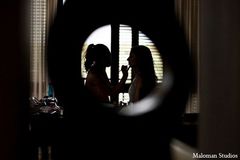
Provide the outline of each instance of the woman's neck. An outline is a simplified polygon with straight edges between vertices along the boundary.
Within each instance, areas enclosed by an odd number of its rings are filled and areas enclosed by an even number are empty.
[[[98,72],[105,72],[106,71],[106,67],[95,65],[91,68],[94,70]]]
[[[136,75],[140,73],[139,69],[135,66],[132,66],[132,71],[134,75]]]

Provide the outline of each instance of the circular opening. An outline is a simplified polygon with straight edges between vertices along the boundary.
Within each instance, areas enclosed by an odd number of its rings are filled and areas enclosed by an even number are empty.
[[[119,92],[117,97],[113,100],[106,106],[111,106],[119,110],[119,115],[124,115],[131,116],[143,114],[156,108],[162,100],[172,84],[172,80],[171,76],[170,71],[164,73],[163,61],[160,53],[156,46],[150,38],[146,36],[143,32],[132,27],[130,25],[120,24],[113,32],[111,25],[105,25],[98,28],[91,33],[88,37],[83,44],[81,56],[81,74],[84,81],[84,85],[86,82],[87,72],[84,66],[86,59],[86,50],[90,44],[104,44],[111,51],[112,48],[118,48],[118,52],[112,53],[110,54],[115,54],[115,56],[112,56],[112,63],[110,67],[106,67],[106,73],[109,81],[111,84],[111,81],[120,82],[123,75],[121,71],[121,66],[124,65],[126,66],[129,65],[128,58],[129,58],[131,49],[133,46],[140,45],[146,46],[150,51],[153,62],[153,66],[156,78],[156,86],[143,98],[137,100],[133,103],[129,95],[130,89],[133,85],[134,78],[135,76],[131,67],[128,71],[128,77],[125,83],[124,91]],[[114,32],[119,35],[116,43],[116,39],[112,39],[111,34]],[[118,68],[118,72],[111,71],[111,68]],[[163,73],[166,74],[164,78]],[[163,78],[165,82],[163,84]],[[148,84],[144,84],[147,86]],[[98,88],[95,89],[98,90]]]

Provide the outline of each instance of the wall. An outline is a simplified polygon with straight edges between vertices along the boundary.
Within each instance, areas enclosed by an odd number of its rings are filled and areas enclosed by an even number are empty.
[[[1,4],[0,9],[0,18],[1,22],[0,29],[0,159],[5,160],[9,160],[16,159],[16,157],[26,159],[26,155],[27,149],[27,139],[28,135],[27,131],[28,123],[27,115],[28,97],[28,57],[26,48],[25,43],[25,32],[23,32],[23,27],[24,19],[22,19],[22,11],[24,2],[15,0],[13,1],[6,1]]]
[[[201,0],[200,3],[200,112],[199,143],[199,148],[201,152],[210,153],[216,153],[220,152],[231,153],[240,153],[240,143],[239,139],[240,131],[240,124],[239,126],[240,118],[240,100],[239,102],[240,94],[239,85],[240,71],[240,44],[239,46],[240,38],[240,9],[239,11],[240,1],[236,0],[227,1],[225,0]]]

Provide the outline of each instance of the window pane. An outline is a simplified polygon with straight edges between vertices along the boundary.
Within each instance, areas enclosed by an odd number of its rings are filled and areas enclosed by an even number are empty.
[[[120,24],[119,35],[119,71],[121,70],[121,66],[124,65],[128,65],[128,63],[127,59],[129,56],[130,50],[132,46],[132,30],[130,26]],[[127,80],[126,83],[131,83],[131,68],[128,73],[130,73],[127,75],[129,75]],[[122,72],[119,73],[119,78],[123,77],[122,76]]]

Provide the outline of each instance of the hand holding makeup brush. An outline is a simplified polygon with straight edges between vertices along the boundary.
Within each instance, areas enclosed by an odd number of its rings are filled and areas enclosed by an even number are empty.
[[[128,75],[128,71],[130,67],[131,66],[127,65],[129,66],[123,65],[122,64],[120,72],[121,70],[122,72],[124,77],[127,77]]]

